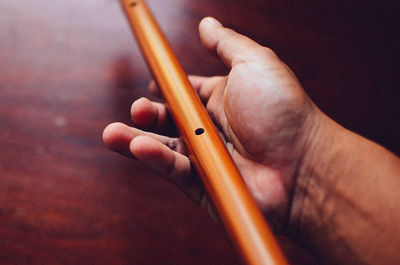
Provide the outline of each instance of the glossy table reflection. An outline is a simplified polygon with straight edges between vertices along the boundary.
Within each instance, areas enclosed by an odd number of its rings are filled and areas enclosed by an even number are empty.
[[[101,130],[109,123],[115,121],[130,122],[129,111],[131,102],[138,97],[149,95],[146,89],[150,76],[131,34],[117,1],[105,0],[79,1],[52,1],[2,0],[0,6],[0,149],[0,264],[239,264],[220,227],[176,189],[133,161],[121,157],[106,150],[101,141]],[[197,32],[197,24],[203,16],[210,15],[217,17],[225,24],[274,49],[295,72],[314,101],[329,115],[347,127],[377,141],[396,153],[400,154],[399,101],[397,63],[399,59],[395,1],[353,3],[343,0],[330,3],[323,1],[275,1],[147,0],[179,56],[187,72],[206,75],[227,73],[226,68],[201,47]]]

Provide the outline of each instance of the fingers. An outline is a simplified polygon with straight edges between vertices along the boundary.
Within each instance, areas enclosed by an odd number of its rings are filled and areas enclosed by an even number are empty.
[[[230,29],[224,27],[215,18],[208,17],[201,20],[199,27],[200,37],[203,44],[210,52],[217,54],[224,63],[230,68],[239,63],[259,60],[261,56],[266,57],[276,58],[276,55],[271,50],[260,45],[248,38]]]
[[[204,87],[204,83],[208,83],[209,79],[213,79],[215,77],[207,77],[191,75],[187,77],[191,83],[193,88],[198,92],[202,100],[204,100],[208,98],[211,91],[207,90],[205,92]],[[154,80],[152,80],[149,84],[149,90],[152,94],[153,95],[159,98],[162,98],[162,94],[159,88]]]
[[[192,170],[190,160],[185,154],[185,149],[182,141],[177,138],[171,138],[142,131],[125,125],[121,123],[113,123],[106,127],[103,133],[103,139],[106,145],[112,150],[122,154],[128,157],[138,159],[146,165],[152,170],[158,173],[168,180],[176,185],[194,201],[199,202],[202,194],[203,187],[197,177],[192,174]]]
[[[203,103],[207,103],[214,89],[219,82],[221,82],[225,83],[225,81],[226,77],[222,76],[219,76],[207,77],[191,75],[192,76],[188,76],[189,80],[203,102]],[[149,85],[149,89],[152,94],[157,97],[162,97],[160,90],[155,82],[152,80]]]
[[[150,82],[148,88],[152,95],[159,98],[162,98],[162,94],[158,86],[154,80],[150,80],[152,81]]]
[[[147,132],[134,128],[133,128],[121,123],[113,123],[108,125],[103,132],[103,140],[108,148],[125,156],[131,158],[137,158],[132,153],[130,149],[130,145],[131,141],[137,137],[141,136],[145,136],[150,137],[154,139],[164,145],[169,147],[170,149],[180,153],[185,154],[186,152],[183,142],[177,138],[172,138],[152,133]]]
[[[196,91],[199,91],[204,81],[205,81],[209,78],[208,77],[196,76],[188,76],[189,80]],[[157,97],[162,98],[162,94],[159,88],[154,80],[152,80],[149,85],[149,89],[152,94],[153,95]]]
[[[195,76],[188,76],[189,80],[196,91],[199,91],[202,85],[208,78],[209,77]],[[149,90],[152,94],[153,95],[159,98],[162,98],[162,94],[159,87],[158,86],[154,80],[152,80],[149,84]]]
[[[130,158],[134,158],[129,149],[129,145],[131,141],[137,134],[125,127],[129,127],[127,126],[121,123],[112,123],[105,128],[102,135],[103,141],[107,147],[111,150],[119,153],[125,156]]]
[[[182,154],[172,150],[165,145],[153,138],[148,136],[140,136],[133,139],[130,144],[130,149],[131,153],[151,169],[159,174],[177,186],[190,198],[196,202],[199,202],[203,193],[203,186],[197,177],[192,172],[192,166],[188,157]]]
[[[173,182],[178,180],[176,178],[190,175],[190,168],[191,168],[189,159],[183,155],[173,151],[165,145],[153,138],[145,135],[140,136],[136,137],[130,142],[129,148],[131,152],[135,157],[143,162],[152,169],[156,172],[166,177]]]
[[[172,150],[162,143],[153,138],[148,136],[143,135],[135,138],[131,141],[129,148],[131,152],[136,158],[140,160],[144,163],[150,168],[176,184],[182,183],[186,177],[190,175],[191,167],[189,159],[187,157]]]
[[[140,128],[148,130],[153,129],[157,130],[165,126],[168,121],[169,121],[169,117],[168,113],[164,104],[150,101],[146,98],[140,98],[133,103],[131,107],[131,116],[135,124]]]

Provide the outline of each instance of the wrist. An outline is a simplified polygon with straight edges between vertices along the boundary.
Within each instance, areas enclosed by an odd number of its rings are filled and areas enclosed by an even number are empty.
[[[400,206],[397,202],[400,185],[400,160],[384,148],[360,136],[345,129],[320,112],[314,123],[303,160],[299,167],[289,220],[289,232],[294,239],[301,242],[318,261],[328,264],[373,264],[378,263],[397,264],[400,259],[400,255],[396,247],[400,242],[399,238],[400,232]]]
[[[326,210],[324,208],[325,200],[332,189],[332,185],[335,181],[338,172],[343,171],[346,164],[346,157],[342,153],[343,143],[348,135],[348,131],[318,110],[310,122],[310,126],[306,141],[304,155],[298,168],[298,172],[292,199],[292,205],[289,217],[289,233],[296,238],[301,238],[303,242],[309,229],[322,223],[321,216],[321,212]]]

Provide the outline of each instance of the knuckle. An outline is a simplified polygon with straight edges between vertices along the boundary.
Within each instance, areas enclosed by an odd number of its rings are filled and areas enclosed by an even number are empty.
[[[259,53],[259,55],[265,58],[269,59],[273,59],[277,58],[277,56],[276,54],[271,48],[263,46],[261,46],[257,49],[257,53]]]
[[[167,147],[173,151],[176,151],[177,149],[177,145],[178,147],[177,141],[174,139],[169,139],[166,144]]]

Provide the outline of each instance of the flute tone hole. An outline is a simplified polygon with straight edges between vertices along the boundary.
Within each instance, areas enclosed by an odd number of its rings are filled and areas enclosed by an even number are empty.
[[[134,7],[138,5],[138,2],[136,1],[134,1],[130,3],[130,7]]]
[[[195,130],[195,134],[198,135],[202,135],[204,133],[204,129],[203,128],[199,128]]]

